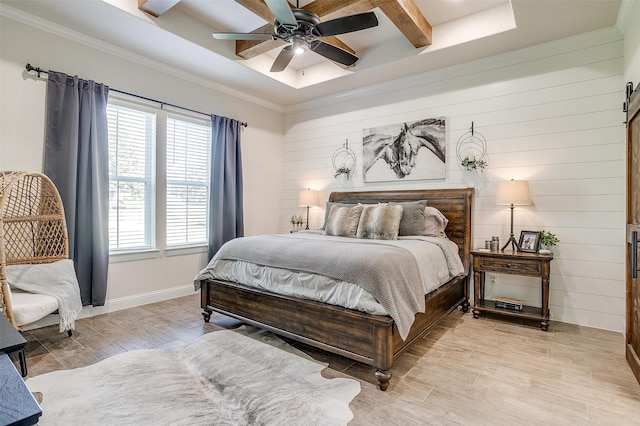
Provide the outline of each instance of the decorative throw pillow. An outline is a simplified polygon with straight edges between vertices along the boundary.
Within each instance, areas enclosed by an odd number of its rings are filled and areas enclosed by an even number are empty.
[[[418,201],[395,203],[388,203],[391,205],[399,205],[403,207],[403,213],[399,228],[398,236],[425,235],[425,208],[427,204],[427,200],[420,200]]]
[[[400,204],[392,205],[378,204],[380,205],[365,205],[361,215],[357,231],[357,238],[368,239],[396,240],[398,236],[399,227],[403,214],[403,208]]]
[[[427,236],[436,237],[447,238],[445,231],[447,225],[449,221],[439,210],[428,205],[425,209],[425,230],[424,235]]]
[[[363,210],[363,206],[359,205],[348,207],[333,205],[330,209],[326,224],[325,235],[340,236],[355,238],[356,237],[361,214]]]
[[[325,230],[326,228],[327,222],[331,208],[332,206],[336,205],[342,207],[352,207],[356,205],[356,204],[339,203],[333,202],[327,202],[326,205],[324,222],[322,227],[321,230]]]

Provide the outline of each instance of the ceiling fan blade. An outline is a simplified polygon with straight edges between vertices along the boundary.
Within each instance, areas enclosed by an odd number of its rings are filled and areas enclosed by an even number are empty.
[[[291,9],[287,0],[265,0],[265,2],[273,14],[280,23],[287,26],[291,26],[295,28],[299,25]]]
[[[273,35],[269,34],[255,33],[226,33],[216,32],[211,34],[215,39],[236,40],[272,40],[274,39]]]
[[[269,72],[280,72],[284,70],[291,61],[295,53],[295,51],[292,45],[290,45],[283,48],[278,55],[271,68]]]
[[[327,21],[319,24],[315,26],[314,33],[318,36],[323,37],[332,36],[357,31],[377,26],[378,22],[377,18],[374,12],[365,12],[367,13],[356,14]]]
[[[347,51],[333,45],[324,42],[320,40],[316,40],[309,44],[309,48],[313,51],[333,61],[340,63],[344,65],[349,66],[353,65],[359,58]]]

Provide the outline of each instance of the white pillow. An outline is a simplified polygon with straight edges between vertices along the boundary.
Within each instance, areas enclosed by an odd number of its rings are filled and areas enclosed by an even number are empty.
[[[444,214],[437,209],[428,205],[425,209],[425,234],[423,234],[427,236],[436,237],[447,238],[445,231],[447,225],[449,221],[444,215]]]

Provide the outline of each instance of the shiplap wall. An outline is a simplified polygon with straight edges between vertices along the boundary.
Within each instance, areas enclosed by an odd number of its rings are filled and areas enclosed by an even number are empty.
[[[297,206],[298,191],[308,187],[320,191],[322,205],[332,190],[371,190],[476,186],[473,220],[474,247],[482,246],[484,240],[498,234],[503,243],[509,236],[509,208],[495,205],[496,182],[513,178],[529,180],[533,205],[515,208],[515,232],[544,229],[555,233],[562,241],[554,249],[555,259],[552,264],[550,307],[553,320],[619,331],[624,330],[624,305],[625,137],[621,107],[624,88],[622,79],[623,39],[617,29],[611,28],[385,84],[361,91],[288,108],[285,117],[284,172],[282,210],[279,231],[288,232],[291,214],[304,214],[304,209]],[[362,180],[362,129],[438,116],[447,117],[447,174],[445,180],[402,181],[368,184]],[[488,169],[479,177],[461,171],[455,152],[456,142],[470,127],[472,122],[488,143]],[[536,279],[499,274],[496,286],[487,289],[488,296],[503,295],[525,299],[528,304],[540,306],[540,286]],[[358,158],[355,176],[344,185],[333,178],[332,153],[347,140]],[[310,228],[320,228],[324,217],[324,208],[313,208],[311,212]]]

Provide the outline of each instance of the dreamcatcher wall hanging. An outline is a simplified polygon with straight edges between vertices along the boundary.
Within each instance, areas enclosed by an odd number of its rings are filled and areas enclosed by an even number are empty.
[[[459,164],[463,171],[463,182],[470,183],[477,187],[482,187],[486,185],[487,179],[483,172],[488,166],[487,157],[487,144],[484,136],[474,129],[474,123],[472,122],[470,130],[461,136],[456,145],[456,151]]]
[[[336,178],[345,181],[349,179],[355,169],[356,157],[354,152],[348,147],[348,139],[346,139],[345,143],[335,151],[332,157],[332,163],[335,171],[334,176]]]

